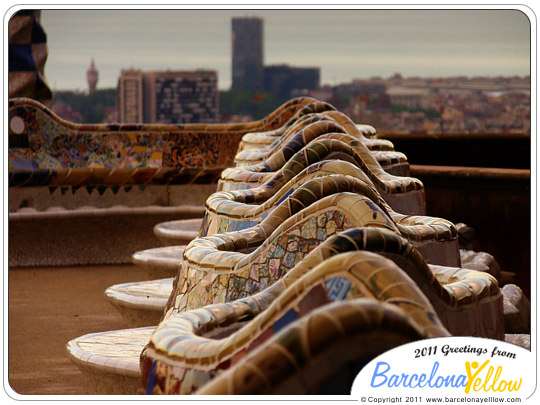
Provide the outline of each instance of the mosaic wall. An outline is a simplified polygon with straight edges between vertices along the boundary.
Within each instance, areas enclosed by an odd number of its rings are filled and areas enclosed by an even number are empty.
[[[347,134],[334,134],[331,139],[318,139],[311,142],[304,148],[297,152],[290,158],[274,155],[266,161],[254,165],[224,170],[218,183],[218,191],[231,191],[257,187],[266,182],[275,182],[276,188],[287,178],[291,178],[312,164],[325,160],[339,159],[340,161],[349,162],[360,168],[374,185],[382,196],[391,203],[400,204],[395,206],[399,212],[421,214],[425,214],[425,206],[422,183],[418,179],[392,175],[388,173],[374,160],[369,151],[349,145],[333,137],[346,137],[348,142],[359,142]]]
[[[141,354],[142,388],[146,394],[168,394],[327,393],[337,386],[342,394],[360,367],[379,353],[409,341],[439,336],[460,335],[504,339],[502,296],[496,279],[488,273],[461,269],[457,228],[450,221],[425,216],[423,185],[419,180],[401,175],[408,162],[389,142],[369,138],[375,132],[370,126],[359,127],[328,104],[304,99],[276,127],[246,129],[237,157],[239,166],[223,171],[217,192],[208,199],[200,236],[186,247],[162,320]],[[308,368],[313,359],[308,353],[332,356],[334,367],[324,367],[338,376]],[[167,161],[169,165],[185,164],[190,158],[181,154],[191,146],[176,137],[174,144],[178,151]],[[340,354],[334,344],[346,340],[356,341]],[[209,152],[197,164],[222,158]],[[340,325],[340,335],[334,335],[332,325]],[[307,367],[307,374],[297,372],[299,365]]]
[[[233,293],[225,298],[236,299],[240,296],[246,296],[229,304],[213,305],[197,310],[172,314],[161,323],[142,356],[143,376],[147,393],[191,393],[228,368],[241,361],[255,349],[266,342],[292,322],[303,318],[312,310],[333,301],[348,300],[359,297],[376,298],[380,303],[390,300],[411,316],[423,328],[422,336],[447,336],[446,324],[451,325],[453,334],[501,337],[499,305],[492,298],[502,299],[496,281],[488,274],[469,271],[467,276],[445,280],[445,285],[440,282],[446,275],[435,276],[420,255],[409,243],[392,232],[379,228],[355,228],[328,239],[299,262],[273,285],[254,295],[246,294],[234,289],[243,283],[232,282]],[[232,329],[229,335],[206,344],[207,338],[220,328],[227,329],[237,323],[240,329]],[[269,249],[267,257],[282,253],[276,246],[287,252],[291,246],[295,252],[299,247],[286,245],[283,238]],[[372,253],[357,251],[364,249],[388,255],[401,264],[401,268],[388,262],[381,263],[382,257]],[[155,360],[157,353],[166,353],[174,362]],[[478,300],[478,307],[475,311],[468,305],[472,297]],[[318,234],[311,231],[316,226],[309,226],[304,229],[310,237]],[[305,353],[296,346],[293,355]],[[191,351],[196,347],[205,347],[195,354]],[[461,280],[467,280],[467,287],[461,288]],[[477,324],[486,326],[485,330],[479,330]],[[199,322],[195,325],[188,325],[195,319]],[[446,272],[441,267],[434,272]],[[469,313],[463,318],[464,308]],[[346,251],[356,251],[345,256]],[[340,220],[334,215],[331,220]],[[451,319],[460,319],[459,324]]]
[[[377,156],[377,151],[393,151],[393,144],[387,140],[367,138],[365,134],[345,115],[335,110],[330,110],[321,113],[306,115],[293,126],[280,136],[268,136],[264,137],[265,133],[259,133],[259,138],[253,141],[262,142],[261,146],[257,148],[254,144],[248,144],[251,146],[240,151],[235,157],[235,165],[240,166],[264,160],[277,151],[293,147],[294,143],[289,143],[294,140],[298,143],[303,144],[296,151],[300,149],[308,143],[322,134],[337,133],[347,133],[362,143]],[[366,133],[370,133],[369,128],[363,127]],[[242,143],[251,134],[251,133],[243,137]],[[266,145],[268,138],[273,141]],[[400,157],[406,160],[405,156],[401,154]]]
[[[62,120],[41,104],[29,99],[13,99],[9,101],[9,158],[10,186],[27,185],[71,185],[118,184],[177,183],[186,182],[207,174],[216,178],[221,170],[231,165],[242,135],[249,131],[279,128],[289,121],[297,119],[300,110],[316,100],[308,98],[299,98],[286,103],[263,120],[245,124],[186,124],[178,125],[162,124],[111,124],[79,125]]]

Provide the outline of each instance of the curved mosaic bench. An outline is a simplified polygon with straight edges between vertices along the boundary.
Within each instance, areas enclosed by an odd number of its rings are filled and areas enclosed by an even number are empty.
[[[257,354],[269,347],[264,341],[294,320],[303,318],[310,310],[336,299],[349,299],[356,296],[372,297],[398,305],[412,303],[414,308],[405,308],[421,318],[414,321],[418,325],[428,324],[433,327],[429,332],[424,329],[423,337],[444,336],[448,334],[433,313],[432,303],[441,317],[456,333],[502,338],[501,321],[501,293],[494,278],[484,273],[460,269],[438,268],[432,272],[418,252],[404,239],[383,229],[365,228],[346,231],[331,238],[314,251],[281,279],[261,293],[227,304],[212,305],[198,310],[168,314],[154,334],[142,357],[143,381],[150,382],[147,393],[189,393],[203,385],[221,371],[242,360],[247,353],[262,344]],[[340,253],[349,250],[363,249],[367,247],[375,251],[379,249],[406,266],[404,271],[386,259],[384,266],[379,256],[368,252]],[[316,328],[304,335],[304,339],[315,339],[327,329]],[[366,257],[377,261],[376,265],[363,267]],[[292,358],[311,351],[296,350]],[[204,393],[226,393],[222,391],[207,391],[204,385]],[[413,297],[420,297],[421,303]],[[335,288],[341,285],[346,289]]]
[[[237,154],[235,160],[235,168],[251,171],[276,171],[283,167],[291,157],[315,140],[332,139],[337,139],[355,148],[365,160],[373,161],[377,166],[373,166],[370,170],[375,171],[377,167],[391,175],[398,176],[408,176],[410,172],[406,156],[402,153],[393,151],[370,151],[363,143],[355,137],[346,133],[343,127],[330,120],[322,120],[310,124],[285,139],[283,144],[278,148],[272,149],[269,154],[253,149]]]
[[[443,219],[405,215],[394,212],[375,190],[365,175],[362,179],[332,174],[309,180],[301,176],[297,176],[269,200],[264,187],[258,189],[216,193],[209,198],[206,205],[207,209],[201,231],[201,236],[242,230],[259,223],[264,219],[275,227],[285,219],[290,217],[324,197],[341,192],[350,192],[367,197],[394,222],[399,232],[419,248],[428,262],[449,265],[459,265],[460,261],[457,234],[453,224]],[[120,313],[134,325],[149,325],[156,324],[163,308],[155,305],[171,292],[172,279],[167,284],[165,281],[121,284],[109,287],[104,295]],[[160,270],[158,275],[165,274],[169,277],[175,275],[178,268],[182,263],[185,246],[172,246],[152,249],[137,253],[139,260]],[[327,161],[330,166],[341,162]],[[266,202],[260,205],[255,205],[260,199]],[[312,171],[315,175],[320,172]],[[318,163],[317,167],[324,166]]]
[[[254,195],[246,198],[251,203],[269,198],[284,189],[285,185],[296,177],[302,178],[306,181],[312,178],[335,174],[346,175],[361,179],[372,185],[370,178],[357,166],[347,161],[327,160],[317,161],[315,154],[301,152],[297,154],[281,169],[261,185],[254,186],[253,191]],[[403,179],[397,181],[403,182],[401,189],[397,183],[394,187],[389,187],[386,192],[378,190],[390,207],[397,212],[410,215],[423,215],[425,211],[425,204],[423,186],[417,179]],[[166,245],[183,245],[186,239],[192,240],[199,236],[204,236],[206,234],[194,231],[196,220],[178,220],[157,224],[154,228],[154,233],[159,240]],[[409,184],[412,180],[413,185]],[[281,194],[285,196],[286,192]]]
[[[368,177],[358,168],[347,162],[324,161],[313,164],[297,174],[299,168],[293,159],[278,173],[260,187],[241,192],[237,190],[239,201],[250,206],[243,206],[251,211],[253,204],[263,204],[258,209],[267,213],[280,202],[300,184],[313,178],[334,174],[350,175],[371,183]],[[207,230],[201,230],[203,219],[188,219],[159,223],[154,228],[154,233],[159,240],[166,245],[176,246],[185,245],[198,236],[207,236]],[[166,252],[160,248],[137,252],[133,255],[133,262],[137,265],[147,268],[151,279],[171,276],[162,271],[164,266],[175,267],[177,255]],[[386,198],[394,209],[405,214],[415,214],[419,213],[418,205],[423,206],[423,190],[408,191],[408,196],[404,197],[399,194],[387,195]],[[251,215],[247,212],[241,215],[249,222],[257,222],[254,220],[246,219]],[[221,228],[221,232],[225,232],[227,228]],[[213,201],[220,198],[211,197]],[[239,211],[235,216],[239,217]],[[216,212],[220,211],[216,208]]]
[[[378,138],[374,138],[376,134],[376,129],[370,125],[355,124],[348,116],[334,109],[328,108],[328,109],[304,116],[302,120],[318,117],[324,117],[333,119],[345,128],[348,133],[361,139],[370,150],[394,150],[394,144],[390,141]],[[274,130],[273,131],[257,132],[251,132],[244,135],[239,146],[239,152],[250,149],[255,149],[266,148],[276,143],[285,133]],[[297,121],[301,124],[301,119]]]
[[[365,136],[375,129],[369,126],[362,126],[358,127],[351,119],[341,112],[334,110],[330,110],[320,113],[303,116],[303,120],[299,120],[297,125],[293,126],[281,136],[269,136],[264,132],[259,133],[259,142],[265,142],[264,146],[254,147],[247,149],[239,147],[239,151],[235,157],[235,166],[243,166],[262,161],[285,146],[291,138],[299,139],[299,132],[307,131],[307,133],[301,136],[306,144],[321,134],[333,132],[341,132],[349,134],[362,143],[377,156],[391,156],[394,151],[394,147],[391,142],[383,139],[372,139]],[[328,128],[325,132],[314,126],[312,130],[308,133],[307,128],[316,123],[321,122],[332,122],[337,125]],[[246,137],[255,138],[255,133],[247,133],[243,138],[241,144]],[[396,157],[406,160],[402,154],[396,154]]]
[[[237,168],[231,168],[224,170],[218,183],[218,191],[227,191],[257,187],[266,182],[273,179],[277,182],[281,182],[280,173],[290,173],[296,174],[310,165],[323,160],[335,159],[352,163],[359,167],[369,178],[383,198],[391,203],[392,196],[407,194],[412,199],[400,207],[400,211],[406,212],[425,213],[425,206],[422,183],[418,179],[407,177],[394,176],[384,171],[364,145],[348,134],[330,134],[337,139],[318,139],[311,142],[291,157],[273,155],[271,159],[256,165]],[[354,147],[342,141],[349,141]]]
[[[330,304],[315,310],[279,332],[273,338],[245,357],[225,372],[218,375],[193,393],[196,395],[349,395],[354,381],[359,372],[370,360],[395,347],[421,339],[425,337],[403,312],[394,306],[367,299],[358,299],[353,301]],[[169,368],[156,366],[153,376],[155,382],[153,386],[147,384],[146,394],[162,394],[166,392],[179,394],[186,384],[179,383],[175,386],[164,382],[163,376],[167,375]],[[318,336],[313,331],[326,331]],[[310,353],[309,358],[301,352]]]
[[[316,100],[305,105],[292,117],[282,126],[260,131],[245,133],[246,141],[243,139],[239,142],[238,151],[242,150],[247,146],[253,145],[246,140],[252,137],[259,137],[261,133],[264,133],[266,137],[272,137],[273,140],[279,139],[283,135],[292,128],[298,128],[303,125],[304,121],[309,119],[314,116],[326,111],[335,110],[335,107],[328,103]]]
[[[249,167],[265,161],[271,166],[276,167],[283,167],[292,156],[303,149],[311,142],[315,140],[336,139],[355,147],[362,142],[355,137],[346,133],[343,127],[329,120],[322,120],[310,124],[283,140],[284,144],[279,144],[277,148],[272,148],[267,152],[254,149],[238,153],[235,158],[235,168]],[[409,164],[406,157],[403,153],[392,151],[371,151],[367,148],[364,153],[369,153],[380,166],[383,170],[392,175],[399,176],[410,176],[410,171]]]
[[[22,98],[9,100],[9,186],[49,185],[81,185],[164,184],[177,184],[191,182],[201,176],[215,180],[224,168],[231,167],[241,136],[250,131],[259,131],[281,127],[307,104],[314,103],[315,99],[305,97],[294,99],[283,105],[264,119],[246,124],[181,124],[177,125],[155,124],[76,124],[64,120],[36,101]]]
[[[380,199],[375,190],[370,189],[369,181],[364,174],[362,178],[367,182],[336,175],[312,178],[320,171],[302,171],[276,193],[276,189],[269,185],[255,189],[216,193],[210,197],[206,204],[207,208],[200,235],[204,236],[233,231],[239,231],[258,224],[264,220],[271,227],[266,230],[274,229],[286,219],[296,214],[302,209],[323,197],[332,195],[340,191],[350,191],[369,195],[378,201]],[[110,287],[105,291],[105,296],[114,307],[132,324],[156,324],[160,316],[155,307],[154,302],[165,294],[170,294],[172,282],[170,279],[166,292],[160,290],[165,284],[158,282],[156,289],[156,283],[148,282],[148,291],[142,284],[122,284]],[[147,268],[153,280],[164,274],[167,278],[176,275],[186,246],[170,246],[168,247],[151,249],[134,254],[134,262]],[[452,224],[443,221],[450,235],[452,235]],[[262,205],[254,205],[260,201]],[[332,161],[326,162],[331,165]]]
[[[315,178],[323,179],[328,175],[332,180],[327,182],[323,180],[317,183],[313,183],[313,188],[321,196],[340,191],[349,191],[361,193],[368,196],[378,205],[387,211],[398,226],[420,225],[419,220],[429,226],[433,226],[433,230],[438,229],[439,234],[438,240],[452,240],[453,245],[457,234],[452,224],[445,220],[433,218],[424,218],[402,214],[395,211],[390,205],[401,208],[400,201],[391,198],[389,204],[380,196],[368,177],[357,167],[347,162],[333,161],[323,161],[312,165],[290,180],[281,187],[279,185],[290,178],[291,173],[287,176],[280,176],[279,180],[275,177],[263,185],[254,189],[215,193],[207,200],[205,213],[198,236],[202,236],[243,229],[259,222],[295,190],[304,183]],[[150,249],[146,254],[138,253],[138,261],[148,265],[154,257],[159,262],[162,255],[171,267],[175,268],[182,256],[176,256],[164,252],[173,250],[180,252],[178,248],[166,248]],[[169,244],[180,242],[185,233],[183,226],[185,221],[173,221],[168,223],[158,224],[156,228],[164,227]],[[459,265],[456,252],[452,251],[452,256],[435,260],[428,254],[429,261],[454,265]],[[425,236],[410,236],[416,239],[418,243],[423,243]],[[336,175],[345,175],[349,178],[338,179]],[[175,238],[175,225],[177,226],[179,237]],[[404,227],[401,231],[408,235],[409,230]],[[340,181],[340,186],[335,187],[335,180]],[[447,232],[446,236],[442,237],[440,232]],[[166,265],[165,261],[161,260],[161,265]]]
[[[272,215],[260,224],[247,230],[196,239],[186,248],[184,261],[175,281],[182,280],[188,283],[189,291],[182,295],[185,299],[179,310],[195,307],[201,307],[213,301],[215,295],[218,301],[230,301],[236,299],[234,294],[226,298],[223,294],[225,290],[219,287],[219,279],[223,282],[231,274],[221,271],[224,267],[231,271],[239,266],[246,268],[250,261],[257,257],[267,257],[273,242],[277,242],[278,236],[287,237],[291,233],[300,235],[301,225],[310,219],[306,218],[322,211],[330,217],[325,219],[328,224],[326,232],[328,236],[353,225],[388,227],[393,230],[398,230],[383,211],[375,206],[375,216],[372,211],[374,205],[367,198],[349,193],[340,193],[323,199],[284,221],[277,218],[276,209]],[[91,350],[85,353],[71,348],[92,347],[97,340],[99,348],[110,335],[111,344],[119,338],[118,331],[90,335],[90,342],[84,336],[68,343],[68,355],[89,359],[81,369],[85,373],[94,373],[103,370],[103,364],[109,360],[103,360],[103,356],[94,357]],[[222,273],[222,277],[217,277],[218,285],[214,284],[221,292],[216,293],[201,286],[191,277],[185,278],[185,273],[196,274],[198,282],[207,271]],[[283,269],[291,268],[298,262],[312,249],[324,240],[315,238],[308,242],[307,238],[303,246],[299,246],[297,254],[290,260],[284,260]],[[282,276],[276,261],[272,259],[268,278],[255,286],[262,289]],[[261,245],[251,254],[246,254],[241,252],[249,246]],[[175,285],[182,291],[182,282]],[[284,223],[276,229],[275,222]],[[80,363],[80,359],[74,359],[75,364]],[[115,364],[116,360],[110,359],[109,363]],[[347,219],[344,213],[348,213],[351,219]],[[124,332],[131,336],[131,330]],[[199,294],[207,290],[203,297]]]
[[[502,326],[501,317],[501,295],[495,279],[488,274],[460,269],[451,269],[434,266],[429,267],[418,252],[403,238],[382,228],[365,228],[348,230],[331,238],[316,248],[271,288],[280,288],[279,285],[291,285],[304,275],[311,274],[311,270],[331,256],[351,250],[366,249],[383,253],[400,264],[414,281],[430,300],[443,320],[451,328],[451,332],[458,334],[486,336],[500,338],[503,332],[498,327]],[[246,291],[240,292],[234,290],[238,288],[238,282],[229,280],[230,293],[217,297],[216,302],[224,299],[228,301],[249,295]],[[332,297],[339,299],[347,295],[350,290],[350,285],[342,282],[327,286],[332,292]],[[182,313],[178,308],[171,308],[166,317],[172,319]],[[195,279],[207,287],[210,280],[194,275]],[[328,271],[339,272],[344,266],[331,265]],[[192,254],[202,253],[206,250],[208,254],[213,255],[202,245]],[[228,235],[232,240],[233,234],[215,236],[224,239]],[[216,276],[223,275],[223,271],[218,268]],[[136,329],[123,332],[132,335]],[[102,342],[107,333],[103,333],[99,341]],[[240,275],[237,271],[234,276],[238,281]],[[298,290],[292,289],[291,295],[297,294]],[[174,298],[171,303],[180,304]],[[243,278],[251,272],[244,272]],[[440,280],[447,284],[441,286]],[[200,241],[208,240],[212,238],[204,238]],[[382,289],[388,292],[393,289]],[[119,332],[113,332],[116,337]],[[131,359],[137,364],[137,359]],[[346,288],[340,289],[340,285]],[[91,346],[91,342],[86,342]]]
[[[369,298],[353,299],[345,303],[306,302],[306,292],[302,285],[292,294],[287,294],[292,288],[276,297],[271,293],[257,295],[230,303],[213,305],[179,315],[174,321],[158,328],[141,356],[143,386],[147,394],[190,394],[212,382],[213,378],[240,377],[232,370],[228,370],[232,365],[234,370],[250,358],[255,348],[266,351],[269,356],[266,363],[275,366],[284,360],[270,347],[285,334],[288,338],[288,349],[280,355],[298,360],[299,366],[308,361],[316,361],[319,352],[328,349],[338,342],[347,347],[350,355],[355,352],[368,361],[376,355],[395,346],[409,341],[436,336],[448,336],[448,332],[444,329],[421,293],[414,288],[414,283],[409,279],[391,274],[393,279],[403,284],[403,291],[411,284],[411,291],[395,294],[379,294],[373,290],[380,285],[370,286],[364,284],[365,273],[379,269],[399,271],[396,266],[387,262],[381,257],[378,263],[375,257],[366,258],[362,255],[348,268],[341,272],[354,281],[358,289],[366,291],[364,296],[379,295],[378,299]],[[251,372],[251,379],[244,376],[237,381],[242,385],[247,383],[248,391],[254,392],[262,387],[249,384],[250,380],[257,379]],[[308,283],[319,283],[329,276],[317,268]],[[340,369],[341,362],[331,362],[332,367],[325,370],[331,375]],[[292,367],[299,378],[310,378],[301,367]],[[381,331],[393,330],[386,339],[382,339]],[[358,341],[350,338],[358,334],[362,336]],[[298,326],[304,330],[295,337]],[[293,320],[301,319],[293,325],[287,325]],[[173,343],[170,338],[174,335],[177,340]],[[292,377],[286,373],[281,377]],[[277,377],[269,375],[263,378]]]
[[[238,251],[252,245],[262,236],[256,227],[240,232],[221,234],[195,240],[186,249],[183,265],[175,279],[175,287],[166,310],[167,316],[189,309],[198,308],[211,303],[224,302],[244,297],[273,283],[286,274],[288,282],[301,275],[331,256],[341,252],[356,250],[366,250],[384,254],[390,258],[412,278],[434,306],[440,318],[453,334],[497,337],[501,339],[500,319],[482,314],[484,322],[473,322],[468,326],[466,320],[453,324],[449,314],[460,308],[468,311],[482,300],[489,308],[502,312],[502,296],[496,280],[486,273],[444,266],[430,266],[411,242],[399,235],[396,228],[382,210],[370,204],[367,198],[347,193],[341,193],[323,199],[301,211],[298,215],[285,221],[251,254],[243,254]],[[305,249],[306,242],[318,233],[310,225],[315,222],[320,226],[331,211],[320,209],[331,203],[333,207],[341,207],[345,204],[354,204],[351,209],[345,208],[342,212],[348,212],[355,228],[367,220],[366,228],[346,230],[332,237],[328,232],[326,241],[313,243],[319,248]],[[299,265],[289,259],[291,252]],[[379,220],[372,222],[375,211]],[[315,218],[312,213],[325,213]],[[253,280],[251,287],[246,283],[249,279]],[[493,297],[498,302],[492,307]],[[265,230],[264,220],[260,227]],[[337,217],[332,214],[331,218],[335,221]],[[490,327],[482,329],[482,324]],[[310,233],[302,233],[308,229]]]
[[[472,295],[493,312],[488,314],[492,323],[497,320],[497,307],[493,301],[500,300],[500,293],[494,279],[486,275],[472,276],[469,281],[474,293],[459,283],[454,286],[441,287],[425,265],[419,268],[410,268],[411,277],[389,260],[370,252],[355,252],[343,253],[324,259],[329,254],[336,254],[335,250],[345,250],[342,242],[364,241],[353,234],[358,228],[336,236],[320,247],[320,253],[315,251],[283,278],[261,293],[227,304],[211,305],[201,309],[180,313],[165,319],[158,327],[142,355],[143,381],[148,393],[187,394],[202,386],[212,378],[236,363],[244,363],[243,357],[261,344],[261,351],[272,345],[264,342],[288,324],[307,315],[314,308],[327,305],[332,299],[351,299],[359,296],[372,298],[399,306],[421,330],[424,337],[445,336],[449,335],[438,319],[424,293],[430,294],[442,313],[448,318],[450,312],[457,311],[458,316],[467,318],[462,308],[470,306]],[[303,340],[322,339],[326,331],[335,331],[335,326],[327,329],[313,328],[301,335]],[[348,290],[338,295],[335,290],[336,284],[347,284]],[[290,358],[313,352],[309,350],[300,350],[301,344]],[[482,321],[483,310],[474,315],[476,322]],[[342,334],[335,337],[340,340],[347,337]],[[291,335],[292,342],[301,343]],[[346,234],[349,238],[339,242]],[[293,367],[297,374],[300,367]],[[415,281],[421,285],[421,292]]]
[[[289,142],[294,139],[298,142],[303,141],[303,146],[322,134],[335,132],[340,133],[347,133],[364,144],[375,156],[389,154],[395,151],[391,148],[392,144],[385,149],[371,141],[367,138],[358,130],[352,133],[337,121],[322,114],[314,114],[311,116],[305,116],[303,120],[296,125],[292,127],[282,136],[266,147],[246,149],[238,152],[235,157],[235,167],[244,166],[256,163],[265,160],[275,152],[287,147],[290,147]],[[399,157],[405,156],[401,154]],[[383,141],[382,139],[376,141]]]

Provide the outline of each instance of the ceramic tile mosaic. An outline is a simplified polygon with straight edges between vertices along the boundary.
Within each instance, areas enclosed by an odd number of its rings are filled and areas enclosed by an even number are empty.
[[[301,126],[324,119],[333,119],[344,128],[346,132],[362,140],[370,150],[394,150],[393,144],[389,140],[375,139],[371,139],[376,133],[376,129],[369,125],[363,125],[355,124],[349,117],[333,108],[321,108],[319,111],[306,115],[298,120],[295,125],[281,131],[250,132],[243,136],[239,146],[239,153],[248,149],[259,149],[271,147],[274,148],[277,143],[288,133],[294,132],[299,130]]]
[[[159,124],[75,124],[63,120],[38,102],[28,99],[10,99],[9,104],[9,186],[32,185],[149,184],[184,183],[204,174],[217,177],[223,168],[230,167],[242,135],[247,132],[280,128],[290,120],[305,106],[317,101],[306,97],[290,100],[263,120],[245,124],[181,124],[177,125]]]
[[[328,237],[345,229],[357,226],[381,226],[406,235],[424,251],[426,246],[440,245],[444,253],[429,255],[431,261],[450,256],[443,241],[448,240],[450,249],[456,253],[454,260],[459,261],[459,251],[457,245],[457,235],[452,224],[447,221],[425,217],[401,216],[399,227],[392,219],[392,214],[380,207],[364,195],[359,194],[361,186],[356,179],[342,178],[341,188],[346,185],[356,193],[343,192],[326,196],[321,193],[321,188],[312,185],[332,185],[333,175],[312,180],[300,188],[258,225],[240,232],[231,232],[193,240],[184,252],[184,260],[180,271],[175,279],[174,306],[181,311],[198,307],[211,303],[214,299],[229,300],[248,295],[280,278],[284,273],[301,261],[303,257]],[[257,248],[250,254],[241,253],[245,248]],[[403,225],[411,220],[414,226]]]
[[[241,147],[245,144],[244,139],[253,139],[255,134],[249,133],[244,136],[240,146],[239,151],[235,157],[235,166],[242,166],[252,164],[258,161],[262,161],[281,149],[292,148],[290,143],[293,139],[298,143],[303,142],[304,146],[308,143],[322,134],[335,132],[338,133],[347,133],[360,141],[378,157],[377,151],[393,151],[393,144],[389,141],[381,139],[373,139],[367,138],[363,132],[345,115],[335,110],[329,110],[321,113],[306,115],[293,126],[292,126],[280,136],[270,136],[263,132],[257,133],[259,142],[267,143],[267,139],[271,140],[267,145],[257,148],[252,145],[247,149]],[[399,155],[400,158],[406,160],[404,155]]]
[[[276,282],[260,292],[229,304],[211,305],[201,309],[184,312],[171,311],[159,326],[142,356],[143,378],[148,392],[171,393],[190,393],[236,362],[293,321],[303,317],[314,308],[326,305],[334,298],[338,300],[359,297],[375,298],[379,301],[390,301],[408,313],[423,330],[423,337],[448,335],[443,324],[455,334],[501,338],[504,332],[501,328],[501,294],[495,279],[486,273],[442,267],[431,270],[422,257],[408,242],[393,232],[379,228],[356,228],[341,233],[327,240]],[[196,373],[185,387],[182,379],[173,379],[170,374],[181,369],[184,376]],[[266,254],[267,259],[282,255],[279,241]],[[233,331],[220,339],[207,340],[221,328]],[[376,254],[363,251],[363,248],[391,256],[400,266]],[[168,360],[158,360],[154,353],[167,353]],[[246,283],[232,282],[233,288],[245,288]],[[313,236],[313,226],[303,226],[309,236]],[[339,294],[335,294],[337,284],[342,287]],[[477,303],[473,309],[469,304],[473,301]],[[169,373],[166,367],[159,363],[169,364]],[[164,380],[175,383],[163,385]],[[273,271],[268,265],[268,276]],[[285,252],[289,246],[282,243]],[[236,323],[240,329],[231,328]]]
[[[377,192],[363,172],[355,166],[345,162],[338,164],[340,168],[350,165],[349,175],[357,171],[360,178],[349,176],[329,174],[324,167],[336,165],[335,160],[316,164],[296,176],[277,191],[268,185],[264,185],[256,189],[215,193],[206,201],[206,212],[202,223],[201,236],[212,235],[243,230],[259,224],[263,220],[274,228],[304,208],[309,206],[322,198],[339,193],[352,193],[369,198],[376,209],[382,210],[395,224],[401,235],[411,240],[420,250],[428,261],[434,263],[459,264],[459,256],[457,234],[452,223],[442,219],[398,214],[393,211]],[[185,250],[185,246],[168,246],[134,253],[134,262],[141,264],[148,268],[158,269],[166,277],[174,277],[183,261]],[[309,227],[302,229],[300,236],[306,240],[316,238],[319,242],[324,240],[342,226],[343,220],[339,221],[322,217],[317,225],[315,217],[308,223]],[[284,266],[289,269],[296,265],[310,245],[314,246],[316,241],[295,243],[286,248],[288,252],[283,259]],[[112,303],[118,308],[126,307],[133,308],[134,300],[138,302],[139,298],[114,287],[106,291],[118,300]],[[284,247],[277,247],[269,264],[271,272],[277,272],[276,267],[284,251]],[[141,325],[149,325],[156,317],[156,313],[147,312],[147,318],[140,316]],[[256,286],[248,282],[245,286],[247,292]],[[153,296],[149,291],[148,297],[150,308]],[[132,316],[127,310],[120,311],[125,315]],[[143,309],[142,305],[137,304],[137,308]]]
[[[333,134],[331,139],[316,139],[287,159],[282,155],[275,154],[270,158],[256,165],[228,169],[224,170],[218,183],[218,191],[226,191],[258,187],[260,185],[270,180],[280,182],[280,173],[290,177],[294,176],[310,165],[323,160],[336,159],[349,162],[359,167],[368,177],[383,196],[392,195],[401,199],[411,196],[411,201],[406,205],[410,211],[405,212],[425,213],[425,205],[419,198],[417,191],[423,191],[423,184],[417,179],[392,175],[386,172],[373,157],[371,153],[366,147],[348,134]]]
[[[315,101],[302,108],[297,115],[285,123],[283,126],[264,131],[250,132],[245,134],[239,144],[238,152],[246,148],[251,148],[255,145],[259,144],[259,139],[270,139],[270,143],[274,142],[282,137],[287,133],[291,131],[295,131],[305,124],[306,121],[310,120],[313,116],[323,112],[335,110],[335,107],[328,103],[319,101]],[[265,142],[261,147],[268,146]]]
[[[235,157],[235,167],[253,166],[260,162],[267,161],[271,167],[281,168],[296,152],[298,152],[315,139],[338,139],[354,147],[360,144],[364,147],[364,153],[368,155],[386,171],[391,174],[401,176],[405,176],[409,175],[409,166],[406,158],[404,154],[393,151],[371,151],[365,146],[365,142],[356,136],[348,134],[343,127],[332,120],[328,119],[324,119],[309,124],[300,128],[297,132],[289,134],[276,143],[275,147],[267,148],[270,150],[251,149],[240,152]]]
[[[459,268],[460,256],[456,227],[446,220],[422,216],[425,209],[422,183],[415,179],[389,174],[383,167],[398,167],[403,161],[387,142],[369,142],[369,136],[354,137],[352,125],[327,104],[315,101],[298,110],[286,124],[258,138],[250,133],[244,137],[243,145],[246,156],[257,153],[253,141],[267,142],[268,137],[275,137],[275,152],[258,164],[224,170],[219,186],[224,190],[209,197],[200,235],[185,248],[161,321],[141,355],[142,389],[148,394],[221,393],[326,393],[349,386],[357,369],[378,354],[397,345],[427,337],[459,335],[504,339],[502,295],[496,279],[487,273]],[[114,332],[72,342],[74,361],[95,374],[114,373],[117,362],[126,360],[120,367],[135,372],[139,365],[135,355],[145,337],[136,338],[138,328],[125,333],[132,334],[135,345],[127,344],[125,350]],[[163,295],[163,288],[155,282],[152,292],[140,284],[128,286],[133,296]],[[307,144],[307,130],[339,125],[350,126],[346,131],[322,132]],[[326,361],[327,367],[306,366],[316,354]],[[280,137],[296,125],[296,135],[280,143]],[[172,257],[164,256],[148,261],[158,266]],[[315,112],[327,112],[325,119],[312,119]],[[323,370],[337,371],[337,381]],[[97,154],[92,165],[104,164]],[[155,149],[150,160],[160,161]],[[368,144],[383,151],[369,151]],[[292,146],[293,139],[299,146],[296,152]],[[175,159],[188,159],[179,152]]]
[[[207,202],[207,208],[216,214],[228,216],[234,212],[229,209],[222,211],[222,201],[229,200],[239,206],[245,204],[254,205],[260,202],[261,206],[244,206],[249,210],[240,214],[237,210],[234,216],[248,218],[247,212],[257,210],[261,213],[261,217],[265,218],[272,208],[282,202],[301,184],[315,178],[336,174],[358,178],[373,188],[375,187],[367,175],[357,166],[346,161],[324,160],[310,165],[298,173],[302,166],[293,161],[275,174],[263,184],[251,189],[229,191],[230,194],[218,193],[210,197]],[[425,212],[424,191],[420,186],[416,189],[409,190],[404,193],[380,193],[384,201],[396,212],[408,215],[421,215]],[[172,221],[156,225],[154,232],[165,243],[169,245],[185,244],[186,232],[186,225],[193,226],[185,221]],[[206,228],[210,225],[206,219],[201,235],[209,234]]]

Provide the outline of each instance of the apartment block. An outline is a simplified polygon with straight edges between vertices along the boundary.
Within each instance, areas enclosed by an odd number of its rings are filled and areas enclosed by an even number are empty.
[[[143,72],[139,70],[122,70],[119,81],[118,90],[119,102],[118,100],[120,122],[169,123],[218,122],[219,110],[219,96],[217,88],[217,72],[210,70],[180,71],[157,71]]]

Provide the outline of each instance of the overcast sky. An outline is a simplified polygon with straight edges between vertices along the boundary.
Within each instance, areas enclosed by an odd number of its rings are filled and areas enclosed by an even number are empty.
[[[49,55],[45,72],[52,89],[87,89],[85,74],[92,56],[100,73],[98,88],[115,88],[121,69],[132,67],[147,70],[204,68],[217,70],[219,89],[228,89],[231,83],[231,16],[259,16],[264,18],[264,61],[265,65],[285,63],[295,66],[317,66],[321,68],[321,82],[332,84],[374,76],[388,77],[398,71],[405,76],[431,77],[461,75],[475,76],[528,75],[530,67],[530,23],[526,15],[518,10],[355,10],[82,10],[43,10],[42,21],[48,36]]]

